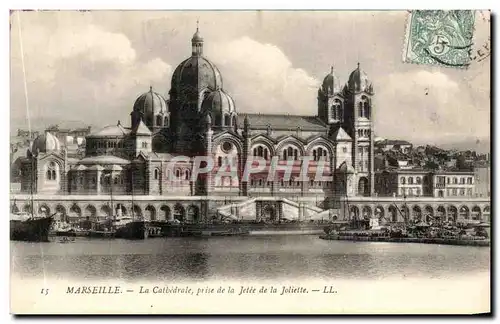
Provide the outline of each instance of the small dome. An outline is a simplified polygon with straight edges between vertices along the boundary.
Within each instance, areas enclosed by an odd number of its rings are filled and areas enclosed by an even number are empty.
[[[30,151],[36,154],[37,153],[59,152],[61,149],[60,141],[53,135],[50,132],[46,131],[45,133],[38,136],[32,143]]]
[[[335,74],[333,70],[333,67],[331,67],[331,70],[329,74],[324,78],[322,86],[322,92],[325,94],[332,95],[340,92],[341,88],[341,86],[338,78]]]
[[[199,31],[198,27],[195,33],[194,33],[192,38],[192,42],[203,42],[203,38],[201,36],[199,32]]]
[[[153,91],[151,86],[149,91],[143,94],[137,98],[134,104],[133,111],[141,112],[145,115],[152,116],[163,113],[166,114],[167,110],[166,100],[163,96],[158,93]]]
[[[358,65],[357,69],[352,72],[349,77],[348,83],[348,87],[350,91],[359,92],[365,92],[372,93],[373,91],[373,87],[371,82],[370,82],[366,73],[360,69],[359,62]]]
[[[215,116],[222,113],[232,113],[236,111],[233,99],[224,90],[220,89],[208,94],[205,98],[202,103],[202,110],[211,113]]]
[[[205,98],[202,103],[202,110],[204,114],[209,114],[215,119],[214,126],[222,126],[223,118],[233,116],[236,111],[233,99],[225,92],[221,89],[208,94]],[[228,126],[226,121],[224,125]]]

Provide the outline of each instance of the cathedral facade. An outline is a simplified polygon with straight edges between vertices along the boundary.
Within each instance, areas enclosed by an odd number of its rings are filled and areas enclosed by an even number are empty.
[[[40,135],[33,141],[21,166],[21,190],[26,193],[78,195],[96,195],[100,194],[170,196],[276,196],[280,197],[315,196],[323,200],[336,197],[374,195],[374,178],[373,85],[358,64],[345,83],[341,83],[333,69],[326,75],[318,91],[317,102],[317,114],[309,116],[240,113],[234,100],[224,88],[222,75],[216,66],[203,55],[203,39],[198,31],[193,35],[191,56],[178,65],[172,76],[168,100],[152,88],[137,98],[130,115],[130,127],[117,122],[85,137],[85,153],[83,158],[68,157],[66,149],[49,130]],[[270,162],[274,160],[293,165],[290,178],[279,172],[270,181],[267,168],[246,178],[242,177],[244,167],[255,156]],[[212,171],[195,179],[192,175],[194,162],[197,156],[213,157],[214,167]],[[237,166],[237,173],[232,176],[217,177],[215,173],[229,162]],[[311,176],[305,181],[299,177],[304,157],[309,157],[310,161],[306,172]],[[331,176],[333,181],[316,181],[315,174],[321,164],[325,176]],[[189,157],[175,163],[174,168],[166,168],[178,156]]]

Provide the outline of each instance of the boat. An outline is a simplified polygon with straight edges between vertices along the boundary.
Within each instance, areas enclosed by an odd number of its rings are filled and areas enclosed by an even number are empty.
[[[75,241],[75,239],[73,236],[70,240],[67,236],[62,237],[59,241],[59,243],[70,243]]]
[[[91,238],[115,238],[116,234],[116,231],[112,230],[101,230],[91,229],[90,231],[89,229],[87,236]]]
[[[51,234],[55,236],[69,236],[73,237],[76,236],[76,232],[74,228],[69,224],[64,222],[57,221],[53,223],[53,228],[52,226]]]
[[[131,211],[132,215],[131,217],[123,216],[121,208],[118,209],[118,214],[112,222],[112,226],[116,232],[116,237],[124,239],[139,240],[148,238],[150,230],[149,229],[150,225],[149,221],[144,220],[142,217],[135,217],[134,212],[133,183],[134,185],[133,174],[131,178],[132,193],[132,207]],[[112,200],[112,194],[111,196],[111,202]]]
[[[10,226],[10,239],[16,241],[45,242],[49,242],[49,232],[53,221],[54,215],[40,217],[32,214],[33,215],[23,212],[19,213],[11,213]]]
[[[125,217],[117,217],[113,223],[113,226],[116,232],[116,238],[131,239],[146,239],[149,235],[148,222],[144,220],[136,219],[132,217],[123,216]]]
[[[31,201],[30,212],[13,212],[17,209],[14,202],[11,209],[10,218],[10,239],[16,241],[45,242],[49,242],[49,234],[54,218],[55,213],[51,215],[41,215],[35,212],[33,194],[33,179],[32,179],[31,192]],[[31,166],[33,169],[33,164]]]

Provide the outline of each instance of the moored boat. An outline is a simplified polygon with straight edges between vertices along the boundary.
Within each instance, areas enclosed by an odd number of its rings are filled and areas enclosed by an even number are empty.
[[[117,219],[113,222],[113,226],[116,232],[115,238],[134,239],[139,240],[148,238],[149,234],[148,226],[148,222],[144,220],[136,220],[131,217],[122,217]]]
[[[113,230],[99,230],[91,229],[93,230],[89,230],[87,236],[91,238],[115,238],[116,234],[117,233]]]
[[[53,220],[54,215],[48,216],[39,217],[31,216],[26,213],[18,213],[12,214],[11,212],[10,227],[10,239],[16,241],[49,242],[49,233]]]

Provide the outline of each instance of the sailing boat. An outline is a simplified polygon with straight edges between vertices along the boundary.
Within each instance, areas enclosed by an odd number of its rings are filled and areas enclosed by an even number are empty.
[[[49,241],[49,233],[55,213],[49,216],[42,216],[38,215],[38,208],[35,213],[33,199],[33,187],[35,182],[33,176],[34,172],[34,152],[30,152],[33,154],[31,158],[30,187],[31,199],[31,207],[29,213],[22,213],[11,211],[10,216],[10,239],[18,241],[44,242]],[[30,140],[32,136],[30,119],[29,114],[29,102],[28,98],[26,78],[24,78],[25,96],[26,109],[29,134]],[[23,67],[23,73],[25,73],[24,66],[24,55],[21,55]],[[21,36],[21,29],[19,26],[19,36]],[[21,54],[22,52],[22,43],[20,43],[21,47]]]
[[[134,190],[133,173],[132,169],[131,176],[131,184],[132,206],[131,212],[133,217],[121,216],[121,208],[119,209],[120,213],[119,217],[117,217],[113,224],[116,232],[116,237],[118,238],[139,240],[148,238],[149,230],[149,222],[145,221],[142,217],[135,217],[134,212],[134,198],[133,194]]]
[[[17,241],[44,242],[49,242],[49,232],[54,219],[55,213],[49,216],[39,215],[37,211],[35,211],[33,199],[33,171],[34,169],[33,164],[34,159],[32,158],[30,177],[31,182],[30,189],[30,212],[15,212],[11,211],[10,218],[10,239]]]

